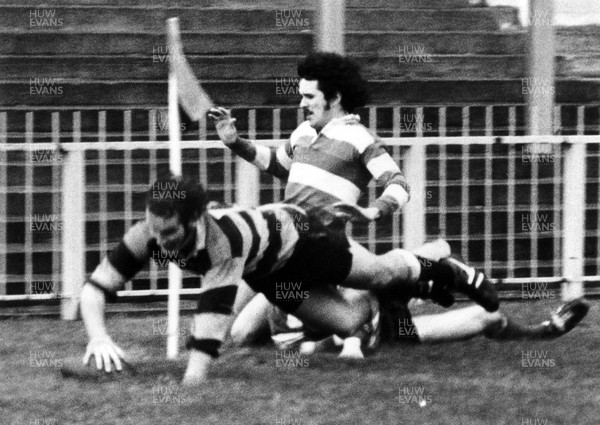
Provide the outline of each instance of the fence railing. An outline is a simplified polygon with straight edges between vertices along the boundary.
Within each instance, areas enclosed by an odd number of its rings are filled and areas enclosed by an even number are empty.
[[[574,136],[518,137],[517,125],[493,127],[494,107],[485,106],[483,135],[464,137],[482,131],[471,118],[472,107],[461,107],[463,128],[457,135],[454,126],[437,125],[431,133],[425,124],[426,108],[417,106],[414,118],[404,120],[417,123],[414,133],[405,133],[402,118],[404,108],[370,108],[364,123],[384,137],[394,158],[401,164],[413,186],[412,200],[403,213],[367,226],[351,226],[353,237],[379,253],[395,246],[410,246],[439,235],[448,239],[455,252],[505,285],[535,283],[555,285],[563,280],[578,281],[581,275],[589,283],[586,289],[594,289],[600,267],[600,140],[597,119],[598,106],[574,106],[576,127],[559,127],[561,133],[578,133]],[[90,111],[98,118],[96,132],[84,132],[85,111],[65,111],[49,113],[50,132],[39,131],[35,111],[24,111],[24,131],[18,130],[9,113],[0,111],[0,185],[7,188],[0,193],[0,300],[68,298],[77,296],[76,290],[67,290],[65,283],[78,285],[135,220],[143,218],[143,192],[160,171],[168,169],[168,150],[165,127],[154,126],[147,139],[139,139],[145,132],[135,127],[134,111],[123,110],[122,131],[110,133],[110,111]],[[205,139],[216,137],[206,129],[183,142],[183,173],[206,184],[213,198],[227,203],[244,202],[250,192],[261,204],[283,200],[283,183],[244,165],[217,141]],[[272,139],[260,142],[276,146],[304,117],[297,111],[274,110],[247,110],[247,119],[241,119],[240,129],[254,139],[265,135],[263,115],[272,117]],[[154,263],[126,286],[121,295],[166,295],[167,272]],[[184,276],[184,293],[196,293],[198,278]],[[437,108],[439,123],[446,122],[451,107]],[[361,202],[371,202],[379,193],[373,185]],[[570,106],[559,106],[561,120],[571,116]],[[148,123],[156,122],[158,111],[147,110]],[[391,113],[391,131],[386,131],[388,120],[380,116]],[[509,117],[516,113],[518,106],[508,106]],[[285,115],[293,111],[295,121]]]

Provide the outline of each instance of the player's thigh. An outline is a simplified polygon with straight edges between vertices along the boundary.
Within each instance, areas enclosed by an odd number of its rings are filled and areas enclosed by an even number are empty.
[[[263,294],[257,294],[242,310],[236,318],[231,329],[231,337],[235,344],[248,344],[254,342],[263,336],[268,335],[269,331],[268,313],[271,305]]]
[[[350,251],[352,255],[352,264],[349,274],[341,285],[347,287],[358,289],[364,289],[377,290],[382,289],[387,286],[399,282],[416,282],[420,273],[420,266],[419,261],[415,255],[408,251],[400,249],[394,249],[383,254],[379,255],[375,255],[353,240],[350,240]]]
[[[343,297],[335,288],[329,287],[319,287],[310,290],[310,296],[302,302],[302,303],[294,313],[294,315],[311,327],[322,332],[330,332],[342,336],[346,336],[355,332],[361,325],[367,321],[370,313],[370,307],[367,300],[354,302],[350,302]]]
[[[349,273],[342,285],[348,287],[359,289],[374,289],[379,279],[378,278],[385,270],[385,265],[378,256],[372,253],[355,241],[350,240],[350,251],[352,255],[352,265]]]

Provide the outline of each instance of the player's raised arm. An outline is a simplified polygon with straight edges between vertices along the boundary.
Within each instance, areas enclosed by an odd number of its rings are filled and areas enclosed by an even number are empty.
[[[268,147],[257,144],[247,139],[239,137],[235,124],[236,119],[231,117],[231,112],[225,108],[219,107],[210,110],[209,117],[215,121],[215,126],[218,134],[222,142],[236,154],[259,168],[260,170],[265,171],[279,178],[286,179],[289,173],[289,169],[291,164],[291,147],[289,141],[284,145],[275,150]]]
[[[362,159],[366,167],[376,180],[378,184],[384,186],[384,190],[382,194],[375,202],[373,207],[380,211],[380,216],[384,216],[392,214],[396,209],[403,208],[410,198],[409,193],[410,189],[405,177],[397,164],[384,148],[381,141],[375,138],[375,142],[366,147],[362,155]]]
[[[199,295],[197,311],[194,316],[192,330],[192,335],[189,339],[186,347],[191,350],[186,371],[182,383],[187,386],[199,385],[206,380],[209,366],[213,358],[218,356],[220,347],[228,334],[234,319],[233,308],[237,292],[237,285],[241,281],[244,269],[244,260],[240,258],[232,258],[210,269],[206,274],[203,280],[203,292]]]
[[[97,369],[111,372],[114,368],[118,371],[122,370],[121,360],[123,359],[124,353],[111,339],[106,328],[104,316],[105,308],[105,299],[114,297],[117,290],[121,289],[124,283],[132,278],[144,265],[148,256],[146,247],[148,239],[147,224],[142,221],[133,226],[113,251],[106,257],[102,261],[84,284],[81,295],[81,311],[89,341],[83,361],[87,365],[93,355]]]

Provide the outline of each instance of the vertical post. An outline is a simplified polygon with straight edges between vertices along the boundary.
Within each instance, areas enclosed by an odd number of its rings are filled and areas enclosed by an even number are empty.
[[[168,119],[169,141],[169,157],[170,171],[176,175],[181,175],[182,169],[181,165],[180,128],[180,124],[178,106],[178,82],[176,74],[173,68],[173,64],[174,60],[181,60],[181,58],[171,56],[168,81]],[[182,270],[175,264],[170,261],[168,271],[168,306],[167,329],[167,359],[175,359],[178,354],[179,315],[180,292],[182,284]],[[168,44],[171,55],[176,55],[175,47],[179,38],[179,22],[177,18],[172,18],[167,20],[167,28]]]
[[[260,185],[260,172],[258,168],[239,157],[236,158],[236,203],[241,206],[246,207],[254,207],[259,205]],[[252,109],[248,111],[248,135],[249,139],[256,139],[256,110]]]
[[[335,53],[344,54],[345,9],[345,0],[318,0],[318,4],[316,30],[316,44],[317,50],[322,51],[337,52]]]
[[[274,139],[276,140],[281,138],[281,108],[274,108],[272,114],[273,112],[273,130],[272,134]],[[273,202],[281,202],[281,193],[282,183],[280,179],[274,178],[272,179],[273,185]]]
[[[447,146],[442,143],[439,147],[439,180],[438,184],[439,190],[439,198],[438,205],[441,207],[447,205],[447,188],[446,190],[448,161]],[[439,109],[439,137],[445,137],[447,132],[447,107],[442,105]],[[439,218],[439,228],[441,237],[446,237],[447,233],[447,213],[440,207]]]
[[[132,156],[132,151],[128,149],[123,152],[124,160],[124,205],[125,225],[127,230],[131,227],[133,220],[133,210],[132,189],[133,185]],[[126,110],[123,112],[124,126],[123,139],[126,144],[132,141],[132,110]]]
[[[25,236],[24,240],[25,250],[24,256],[25,262],[25,280],[27,284],[24,291],[28,295],[32,293],[33,275],[33,233],[30,227],[25,232]],[[30,222],[34,219],[33,214],[33,201],[34,179],[34,171],[32,162],[30,158],[30,164],[25,169],[25,177],[24,210],[26,219]],[[34,142],[34,112],[26,112],[25,141],[28,147],[32,146]]]
[[[157,131],[158,127],[157,118],[160,119],[161,110],[157,109],[149,109],[148,114],[149,142],[156,142],[157,138]],[[156,161],[157,154],[156,149],[148,148],[149,160],[149,167],[150,181],[155,181],[157,177],[157,159]],[[150,283],[150,289],[154,290],[158,289],[156,266],[156,262],[150,262],[150,271],[149,275]],[[167,121],[168,119],[168,112],[167,114]]]
[[[485,174],[484,185],[484,268],[486,274],[492,275],[492,236],[493,238],[492,225],[493,197],[492,191],[493,187],[492,185],[493,179],[492,175],[493,153],[493,145],[485,144],[485,161],[484,170]],[[492,136],[493,132],[493,106],[486,106],[485,111],[486,112],[485,127],[486,136]]]
[[[410,200],[403,209],[403,227],[404,233],[403,248],[409,250],[413,250],[417,248],[425,242],[425,219],[426,193],[426,147],[422,142],[411,146],[407,151],[403,162],[404,166],[404,172],[411,189],[410,194]]]
[[[0,187],[4,188],[0,193],[0,295],[6,295],[7,291],[7,268],[6,261],[8,253],[7,244],[7,232],[8,228],[7,213],[7,196],[8,188],[7,175],[8,155],[5,150],[0,149]],[[7,112],[0,112],[0,145],[5,145],[8,141]]]
[[[514,144],[508,144],[508,157],[507,198],[507,272],[508,270],[507,277],[511,278],[515,276],[515,270],[516,232],[516,224],[515,207],[517,206],[516,199],[516,182],[517,178],[516,171],[518,166],[515,153],[516,149]]]
[[[585,221],[585,205],[586,147],[584,143],[575,143],[565,146],[564,162],[563,191],[564,206],[562,215],[563,219],[563,276],[567,279],[562,288],[562,297],[564,301],[583,296],[584,291],[582,279],[584,269],[584,234],[582,226]]]
[[[60,112],[53,112],[51,120],[52,142],[58,150],[58,160],[53,162],[51,169],[52,181],[52,189],[51,204],[53,219],[55,216],[57,220],[61,220],[62,226],[66,224],[62,221],[60,200],[62,194],[55,192],[61,189],[60,184],[61,184],[60,175],[56,176],[61,171],[62,153],[60,150]],[[52,234],[52,282],[58,287],[53,289],[59,297],[61,290],[60,267],[61,269],[61,242],[58,234]],[[63,116],[67,115],[66,111]]]
[[[470,164],[470,145],[468,141],[461,146],[462,153],[461,156],[462,177],[461,196],[461,206],[460,210],[461,224],[461,254],[463,261],[469,261],[469,248],[468,244],[469,236],[469,213],[470,197],[469,186]],[[462,109],[462,136],[470,136],[470,125],[471,121],[470,116],[470,107],[465,105]]]
[[[376,226],[375,221],[370,221],[368,224],[368,248],[371,252],[375,252],[377,239],[376,234]],[[377,131],[377,110],[375,106],[368,107],[369,113],[369,130],[375,134]],[[371,205],[374,203],[377,198],[376,187],[371,183],[367,189],[368,197],[368,204]]]
[[[553,118],[555,83],[555,54],[553,21],[553,0],[530,0],[530,18],[528,64],[528,79],[522,82],[522,89],[527,99],[528,134],[533,135],[539,134],[548,135],[553,134]]]
[[[65,156],[62,171],[62,210],[63,214],[62,239],[63,246],[62,265],[62,280],[61,319],[66,320],[74,320],[78,319],[80,293],[85,277],[85,204],[84,200],[85,194],[85,179],[81,176],[85,176],[84,161],[84,151],[78,148],[81,136],[81,126],[80,111],[73,114],[73,141],[72,148]]]

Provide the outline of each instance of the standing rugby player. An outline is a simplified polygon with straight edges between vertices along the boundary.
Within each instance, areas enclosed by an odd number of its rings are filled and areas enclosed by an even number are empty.
[[[367,103],[367,83],[361,76],[358,66],[348,58],[332,53],[312,53],[298,64],[300,107],[305,110],[306,119],[292,134],[289,140],[277,149],[271,149],[239,137],[229,111],[222,108],[212,109],[209,115],[216,121],[216,127],[221,140],[234,152],[260,169],[287,181],[284,202],[297,205],[316,215],[328,226],[343,229],[346,223],[339,216],[351,216],[354,220],[369,221],[390,215],[409,201],[409,186],[396,163],[384,148],[382,141],[359,123],[359,117],[351,113]],[[496,293],[492,285],[483,274],[455,260],[425,261],[420,263],[416,256],[407,253],[407,262],[417,275],[421,267],[430,267],[435,274],[442,269],[452,269],[456,275],[468,276],[463,284],[470,290],[470,297],[489,311],[497,311],[498,303]],[[267,307],[266,300],[258,296],[242,312],[238,321],[234,326],[234,335],[241,341],[254,333]],[[369,207],[361,208],[356,205],[359,198],[373,178],[384,188],[382,195]],[[437,299],[433,300],[447,306],[452,303],[452,299]],[[346,293],[349,298],[355,299],[369,296]],[[367,250],[357,244],[357,249]]]

